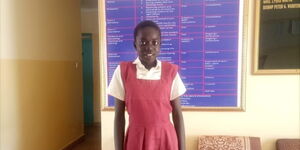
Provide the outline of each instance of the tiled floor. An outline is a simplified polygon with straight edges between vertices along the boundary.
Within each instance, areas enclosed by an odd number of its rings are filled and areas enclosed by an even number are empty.
[[[100,136],[101,134],[100,125],[93,125],[95,126],[86,127],[85,132],[86,133],[85,140],[81,143],[75,146],[72,150],[101,150],[101,140]]]

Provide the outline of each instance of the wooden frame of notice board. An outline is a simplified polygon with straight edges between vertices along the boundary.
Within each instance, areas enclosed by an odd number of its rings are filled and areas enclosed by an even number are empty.
[[[213,107],[193,106],[187,107],[182,105],[182,110],[187,111],[245,111],[245,86],[246,64],[246,53],[248,37],[247,30],[248,17],[248,13],[249,9],[248,0],[241,0],[239,6],[240,4],[239,11],[239,20],[238,47],[238,66],[239,68],[237,72],[238,84],[238,89],[237,91],[238,95],[237,102],[237,106],[231,107],[217,107],[219,106]],[[101,107],[103,111],[112,111],[114,110],[113,106],[108,106],[108,100],[107,89],[108,83],[107,79],[108,75],[107,66],[107,48],[106,41],[107,43],[106,34],[106,23],[105,0],[99,0],[98,6],[99,10],[98,9],[99,19],[99,41],[100,47],[99,51],[100,59],[100,89]]]
[[[255,12],[254,43],[252,70],[252,74],[300,74],[300,9],[300,0],[291,0],[286,2],[269,0],[269,1],[256,0],[255,7]]]

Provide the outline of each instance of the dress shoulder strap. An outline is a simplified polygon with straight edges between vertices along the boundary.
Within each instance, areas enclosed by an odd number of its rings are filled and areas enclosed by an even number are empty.
[[[168,77],[172,79],[174,79],[178,71],[178,66],[174,64],[172,64],[168,62],[162,62],[162,73],[166,75]]]
[[[127,61],[125,62],[120,62],[120,65],[121,77],[123,81],[123,83],[125,83],[128,76],[128,72],[131,71],[133,70],[131,69],[135,69],[134,65],[135,66],[132,62],[133,61]]]

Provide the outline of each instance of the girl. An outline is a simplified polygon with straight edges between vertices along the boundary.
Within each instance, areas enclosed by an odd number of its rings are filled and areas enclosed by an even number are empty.
[[[142,21],[135,27],[134,34],[134,46],[138,55],[138,58],[132,62],[121,62],[114,72],[112,79],[108,88],[108,94],[115,97],[115,113],[114,130],[115,150],[185,150],[185,136],[184,125],[179,98],[186,90],[178,73],[178,67],[175,65],[157,60],[157,56],[160,54],[161,38],[161,31],[157,24],[151,21]],[[129,115],[129,126],[127,130],[126,136],[124,139],[125,118],[124,114],[125,110],[125,105]],[[170,122],[169,115],[171,111],[174,125]]]

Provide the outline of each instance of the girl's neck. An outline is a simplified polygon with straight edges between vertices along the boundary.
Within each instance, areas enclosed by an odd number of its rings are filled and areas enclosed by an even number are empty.
[[[145,62],[141,61],[141,62],[147,70],[150,70],[151,68],[156,66],[157,65],[157,61],[156,59],[153,63],[149,63],[149,64]]]

